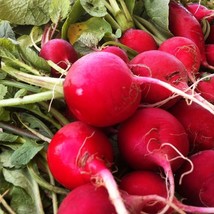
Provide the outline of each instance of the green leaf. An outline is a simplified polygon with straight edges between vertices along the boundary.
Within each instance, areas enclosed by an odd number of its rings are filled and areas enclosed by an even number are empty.
[[[22,57],[22,58],[25,62],[27,64],[33,67],[43,71],[50,72],[50,67],[47,62],[47,61],[42,58],[38,56],[38,54],[29,47],[24,47],[19,45],[18,47],[19,49],[20,54]]]
[[[170,0],[161,0],[163,1],[157,0],[144,0],[144,4],[146,12],[150,19],[161,31],[170,36],[171,34],[168,28],[169,24],[169,18],[168,20],[169,14],[169,4]]]
[[[49,15],[49,10],[50,0],[23,0],[19,1],[15,0],[10,0],[4,1],[6,0],[0,0],[0,6],[1,4],[0,11],[0,19],[4,20],[8,20],[9,22],[13,24],[24,25],[41,25],[45,24],[50,20]]]
[[[27,47],[32,47],[33,45],[38,43],[41,42],[43,32],[42,28],[38,26],[34,26],[31,31],[29,35],[26,35],[26,34],[19,37],[17,40],[19,42],[20,46]]]
[[[1,84],[0,85],[0,100],[4,99],[5,96],[7,92],[7,87],[5,85]]]
[[[84,22],[77,23],[70,25],[68,32],[68,37],[71,44],[73,44],[78,41],[79,41],[84,44],[85,44],[86,47],[90,47],[92,48],[97,46],[99,42],[104,36],[104,35],[108,33],[112,33],[112,29],[110,24],[102,18],[94,17],[91,18]]]
[[[44,148],[44,145],[40,144],[38,144],[35,142],[31,140],[28,140],[19,148],[15,151],[13,153],[10,158],[11,164],[17,167],[19,167],[23,166],[27,164],[34,158],[36,154]]]
[[[94,17],[104,17],[107,13],[107,12],[104,2],[99,0],[80,0],[80,2],[82,6],[85,10],[89,14]]]
[[[0,142],[5,142],[3,141],[11,142],[15,142],[17,140],[18,136],[4,132],[0,132]]]
[[[15,35],[14,31],[13,31],[11,26],[9,22],[10,21],[3,20],[5,21],[0,21],[0,38],[10,38],[14,40],[16,39],[15,36]]]
[[[0,57],[7,59],[14,60],[18,58],[19,58],[19,53],[17,48],[17,44],[16,42],[6,38],[0,38]]]
[[[73,4],[69,13],[66,20],[65,21],[62,27],[62,38],[67,39],[67,32],[70,25],[71,24],[72,24],[78,21],[80,17],[84,14],[85,14],[85,10],[84,9],[80,3],[80,0],[76,0],[74,4]]]
[[[9,121],[10,119],[10,111],[9,111],[4,108],[0,108],[0,121]]]
[[[65,0],[61,1],[57,0],[51,0],[50,8],[49,9],[50,17],[53,23],[57,24],[60,20],[62,20],[66,18],[69,12],[71,7],[70,4],[70,0]]]
[[[53,135],[48,126],[38,118],[30,114],[26,113],[22,112],[24,113],[21,113],[17,114],[17,116],[21,123],[24,124],[29,127],[29,128],[34,130],[42,135],[46,137],[50,137],[49,138],[53,137]]]
[[[42,205],[41,198],[39,190],[38,185],[32,177],[27,169],[28,168],[18,169],[9,169],[3,168],[3,173],[5,180],[13,185],[14,187],[10,193],[12,198],[11,199],[11,208],[15,210],[17,214],[34,214],[38,213],[40,214],[44,214],[44,211]]]

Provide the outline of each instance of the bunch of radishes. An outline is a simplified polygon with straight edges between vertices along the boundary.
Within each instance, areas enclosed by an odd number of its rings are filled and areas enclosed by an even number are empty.
[[[116,46],[110,46],[99,49],[80,57],[71,44],[61,39],[53,39],[42,46],[40,56],[57,64],[64,70],[52,68],[52,75],[56,77],[65,78],[63,82],[63,93],[68,109],[74,120],[59,130],[52,139],[48,147],[47,154],[48,165],[55,179],[62,185],[71,191],[62,202],[58,214],[77,213],[116,213],[120,214],[145,212],[150,213],[214,213],[214,202],[213,198],[214,188],[214,133],[212,129],[214,122],[214,96],[212,92],[214,81],[210,71],[214,71],[214,56],[213,11],[198,4],[189,4],[185,7],[175,1],[171,1],[169,5],[169,27],[174,36],[158,44],[150,33],[142,30],[133,28],[125,31],[117,42],[131,49],[137,53],[132,59],[125,50]],[[210,27],[210,31],[206,38],[202,28],[205,20]]]

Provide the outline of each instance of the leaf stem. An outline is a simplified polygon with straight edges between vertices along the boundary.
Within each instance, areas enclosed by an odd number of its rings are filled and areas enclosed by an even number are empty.
[[[24,105],[38,102],[50,100],[54,98],[62,98],[63,96],[63,95],[57,92],[51,91],[44,91],[46,92],[42,92],[35,94],[28,95],[21,97],[23,98],[17,97],[19,98],[12,98],[0,100],[0,107],[6,107],[13,106]]]

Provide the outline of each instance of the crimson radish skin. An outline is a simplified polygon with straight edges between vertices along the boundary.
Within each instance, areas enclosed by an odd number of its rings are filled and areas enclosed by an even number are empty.
[[[102,186],[97,187],[92,184],[93,183],[88,183],[77,187],[73,190],[64,198],[59,207],[58,212],[57,214],[85,214],[86,212],[89,214],[117,214],[115,209],[109,199],[108,193],[104,187]]]
[[[214,66],[214,44],[206,44],[205,47],[205,51],[208,63],[213,66]]]
[[[170,1],[169,6],[169,27],[170,31],[175,35],[173,36],[181,36],[186,37],[192,40],[198,47],[201,53],[201,64],[206,67],[210,67],[210,66],[207,61],[205,53],[205,42],[203,32],[200,24],[196,18],[181,4],[176,2],[177,1]]]
[[[105,46],[105,47],[100,50],[100,51],[113,53],[114,54],[118,56],[122,59],[123,59],[124,62],[128,63],[129,61],[129,59],[127,53],[122,49],[116,46]]]
[[[214,11],[208,8],[200,3],[196,3],[197,2],[193,3],[189,3],[184,6],[186,7],[188,11],[190,11],[199,22],[203,20],[201,19],[206,19],[211,22],[214,18]]]
[[[169,200],[172,202],[174,195],[174,180],[173,171],[175,172],[181,165],[184,161],[183,157],[187,156],[189,152],[189,144],[187,135],[183,127],[179,121],[171,114],[165,110],[158,108],[144,108],[138,110],[127,120],[121,124],[118,133],[118,144],[120,153],[126,163],[131,167],[136,170],[158,170],[161,168],[163,169],[167,178],[169,182]]]
[[[73,115],[80,120],[92,125],[102,127],[114,125],[126,119],[133,114],[139,105],[141,98],[141,91],[140,86],[134,79],[128,66],[121,58],[114,54],[106,52],[93,52],[82,57],[72,65],[67,74],[63,85],[65,101]]]
[[[201,62],[201,56],[200,51],[197,45],[191,40],[185,37],[175,36],[166,40],[160,44],[159,49],[159,50],[164,51],[173,55],[181,61],[184,65],[187,71],[188,76],[191,81],[194,82],[195,80],[195,75],[197,75],[199,71]]]
[[[69,189],[74,189],[74,188],[89,182],[93,179],[99,181],[98,186],[101,182],[106,188],[109,194],[110,199],[115,206],[116,211],[119,213],[128,213],[124,205],[118,189],[117,184],[109,168],[113,161],[113,151],[112,146],[110,142],[106,136],[98,129],[88,125],[80,121],[74,121],[64,126],[56,132],[51,141],[48,147],[47,154],[47,159],[49,168],[54,177],[58,182],[64,186]]]
[[[182,174],[188,172],[190,169],[190,165],[186,163],[182,165],[182,166],[177,172],[175,176],[176,176],[176,182],[177,190],[179,193],[183,198],[183,202],[190,205],[209,207],[214,207],[214,200],[213,196],[214,186],[214,151],[213,149],[211,150],[206,150],[198,152],[190,156],[189,158],[192,162],[193,166],[193,170],[189,173],[182,176]]]
[[[119,40],[122,44],[138,52],[139,53],[150,50],[154,50],[158,49],[158,45],[153,37],[148,33],[140,29],[133,29],[131,28],[124,32],[120,39]]]
[[[58,38],[56,39],[52,39],[45,43],[43,45],[39,54],[39,56],[45,59],[46,60],[50,60],[57,64],[57,65],[63,69],[68,69],[71,65],[73,63],[78,59],[78,55],[76,51],[70,43],[63,39]],[[57,77],[59,77],[61,74],[57,71],[55,69],[51,68],[51,72],[52,76]]]
[[[126,174],[121,178],[120,185],[119,184],[120,189],[126,191],[128,194],[133,195],[145,196],[150,195],[158,195],[167,198],[167,189],[165,181],[160,175],[155,172],[147,170],[135,170],[137,171],[132,171]],[[153,213],[157,213],[162,210],[165,205],[165,204],[155,201],[152,200],[145,204],[141,211],[153,214]]]
[[[129,65],[132,71],[135,75],[155,78],[166,82],[183,91],[183,90],[187,88],[187,83],[188,79],[187,74],[185,67],[181,61],[171,54],[160,50],[151,50],[139,54],[130,61]],[[173,92],[159,85],[147,82],[141,85],[142,93],[142,103],[149,104],[154,104],[162,101],[172,96]],[[180,97],[176,97],[176,98],[169,101],[163,105],[164,108],[168,108],[175,104]]]
[[[213,74],[211,77],[209,73],[203,72],[201,70],[200,75],[201,73],[200,77],[201,77],[199,82],[197,83],[196,90],[199,94],[211,103],[214,103],[214,93],[213,95],[214,87],[214,78]]]
[[[205,110],[200,106],[195,103],[191,103],[191,105],[187,104],[185,100],[180,100],[169,110],[181,123],[185,129],[188,135],[191,149],[190,149],[192,154],[193,153],[204,150],[209,149],[213,149],[214,147],[214,131],[213,133],[214,125],[214,115],[209,112]]]

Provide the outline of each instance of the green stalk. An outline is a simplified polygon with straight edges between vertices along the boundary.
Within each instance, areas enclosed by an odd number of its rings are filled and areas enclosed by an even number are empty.
[[[20,71],[14,68],[7,66],[2,66],[2,70],[4,71],[15,78],[21,81],[38,86],[51,90],[53,90],[58,93],[58,97],[60,93],[62,96],[63,94],[63,83],[64,79],[62,77],[61,79],[44,76],[39,76],[33,75],[26,73]]]
[[[11,81],[7,80],[0,80],[0,84],[1,84],[12,87],[23,89],[23,88],[29,91],[37,93],[41,91],[42,90],[38,87],[23,83],[17,81],[9,80]]]
[[[147,30],[153,34],[151,35],[153,35],[159,39],[159,40],[163,42],[164,41],[169,37],[166,37],[163,35],[161,33],[152,23],[147,20],[143,18],[138,16],[134,16],[134,18],[138,21],[144,26],[145,26],[146,29],[149,29]]]
[[[134,27],[134,23],[131,17],[131,16],[128,15],[128,18],[127,15],[128,14],[126,14],[128,10],[124,9],[127,11],[123,11],[124,8],[126,8],[125,3],[122,5],[122,9],[121,9],[116,0],[109,0],[109,6],[107,8],[109,11],[113,16],[120,27],[121,31],[123,32],[128,29]]]
[[[59,123],[63,126],[69,123],[70,121],[66,118],[65,117],[62,113],[60,113],[57,109],[53,108],[53,107],[52,105],[50,109],[50,106],[45,102],[41,102],[40,105],[47,109],[52,114],[54,118],[56,118]]]
[[[13,106],[23,105],[30,104],[38,102],[45,101],[58,98],[62,98],[63,96],[62,94],[57,92],[51,91],[44,91],[46,92],[36,93],[38,94],[27,95],[21,98],[12,98],[0,100],[0,107],[4,107]]]
[[[143,25],[135,18],[134,19],[135,23],[138,28],[139,29],[140,29],[150,34],[155,40],[158,45],[160,45],[162,42],[162,40],[161,40],[150,32],[147,28]]]
[[[34,166],[33,167],[33,163],[29,163],[27,166],[28,169],[30,173],[33,178],[39,185],[47,190],[52,191],[50,192],[54,192],[58,194],[66,195],[69,192],[66,189],[58,187],[53,185],[48,182],[37,173]]]

